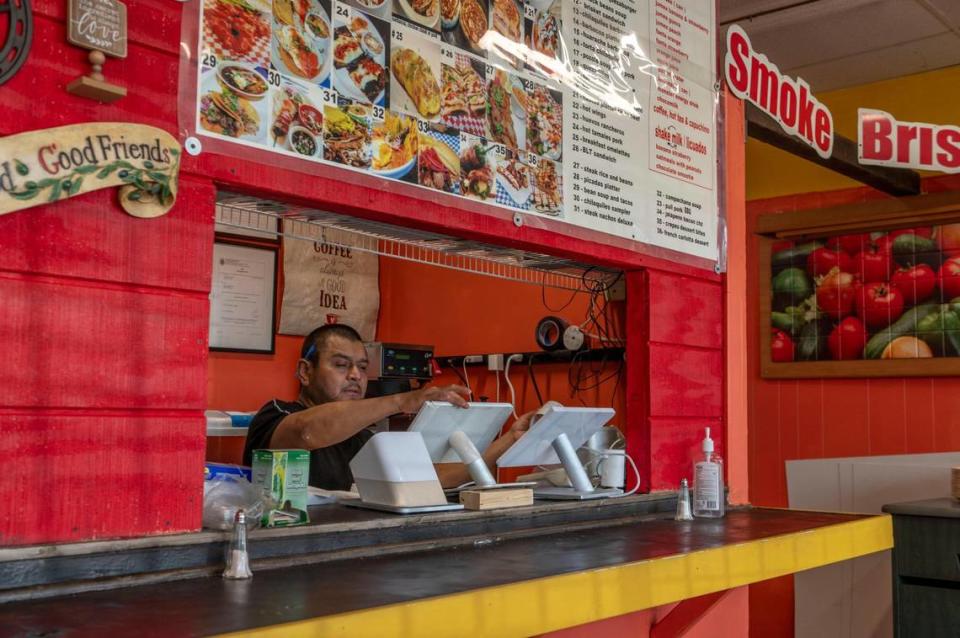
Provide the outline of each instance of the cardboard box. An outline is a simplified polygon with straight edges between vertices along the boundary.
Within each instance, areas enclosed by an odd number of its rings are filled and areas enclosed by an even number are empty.
[[[252,483],[262,489],[266,495],[274,501],[274,507],[266,508],[260,523],[266,527],[289,526],[309,523],[307,508],[310,454],[307,450],[254,450],[252,466]]]

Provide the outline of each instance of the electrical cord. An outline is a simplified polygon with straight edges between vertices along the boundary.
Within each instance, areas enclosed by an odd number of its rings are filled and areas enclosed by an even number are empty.
[[[522,360],[522,355],[514,354],[508,357],[505,365],[504,376],[505,380],[510,392],[511,404],[513,407],[513,414],[514,418],[519,418],[516,409],[516,397],[514,387],[509,377],[509,371],[511,363],[515,358]]]
[[[537,397],[538,405],[543,405],[543,398],[539,388],[538,384],[533,368],[534,359],[536,355],[531,355],[528,359],[528,372],[535,392]]]
[[[629,496],[635,494],[638,490],[640,486],[640,474],[638,468],[633,459],[629,455],[625,453],[624,455],[629,462],[634,472],[636,480],[635,485],[630,491],[624,493],[623,496]]]
[[[469,376],[467,372],[466,357],[464,357],[462,362],[463,374],[463,379],[466,386],[471,396],[473,394],[471,384],[470,386]]]
[[[496,402],[499,403],[500,401],[500,374],[499,370],[495,370],[496,392]]]
[[[581,291],[579,290],[574,290],[568,300],[559,308],[551,308],[546,300],[545,289],[546,289],[545,282],[545,274],[541,279],[541,300],[544,307],[551,312],[560,312],[567,308]]]
[[[453,364],[451,359],[446,359],[446,363],[449,368],[454,372],[460,381],[465,387],[469,386],[467,379],[460,371],[457,366]]]

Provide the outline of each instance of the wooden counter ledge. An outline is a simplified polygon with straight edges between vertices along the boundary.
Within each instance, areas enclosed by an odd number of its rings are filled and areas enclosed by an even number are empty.
[[[228,582],[214,576],[0,605],[0,634],[77,636],[126,634],[178,636],[242,632],[246,635],[292,636],[309,635],[338,636],[430,635],[449,630],[465,636],[513,636],[530,635],[595,621],[840,561],[891,548],[892,536],[889,516],[863,516],[764,509],[731,510],[725,519],[679,523],[669,519],[618,520],[604,526],[550,530],[500,541],[492,537],[453,547],[296,565],[275,569],[256,569],[252,581]]]

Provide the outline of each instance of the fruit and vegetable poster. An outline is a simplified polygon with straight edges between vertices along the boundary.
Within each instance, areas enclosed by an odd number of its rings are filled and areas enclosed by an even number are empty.
[[[801,243],[775,242],[771,259],[771,358],[773,362],[858,360],[863,359],[910,359],[960,356],[960,223],[881,232],[844,235]]]
[[[374,175],[371,188],[390,188],[391,180],[424,189],[424,197],[462,199],[548,218],[716,261],[718,218],[716,171],[714,0],[279,0],[202,0],[200,8],[196,134]]]

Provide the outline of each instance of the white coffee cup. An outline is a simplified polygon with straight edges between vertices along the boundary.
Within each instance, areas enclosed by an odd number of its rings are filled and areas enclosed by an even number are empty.
[[[600,478],[600,486],[606,488],[623,488],[625,479],[625,451],[621,449],[609,449],[603,451],[598,467]]]

